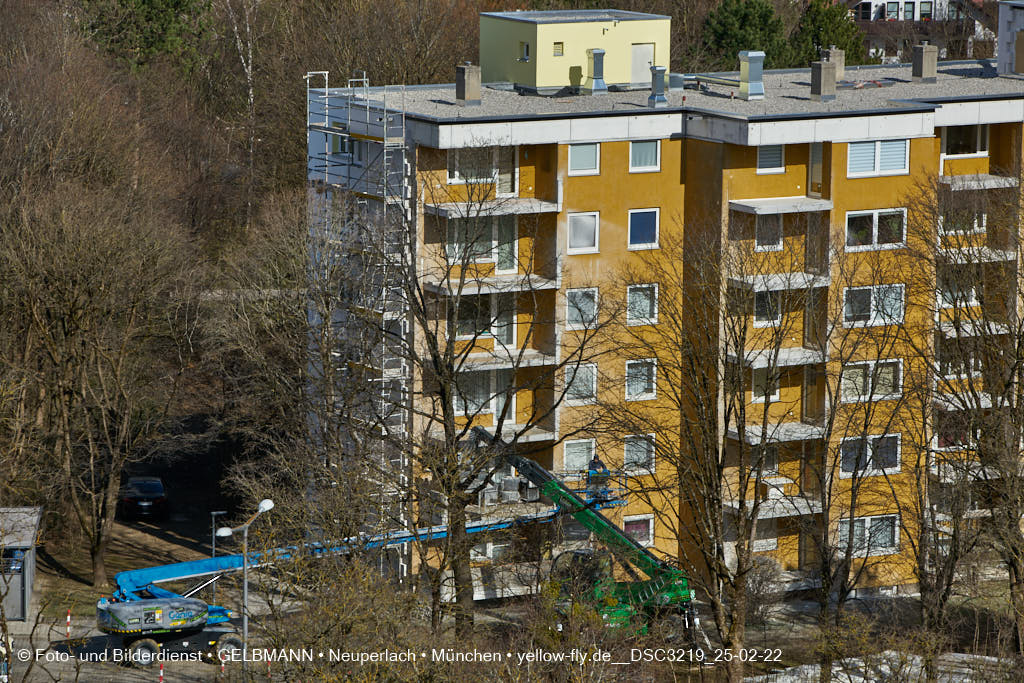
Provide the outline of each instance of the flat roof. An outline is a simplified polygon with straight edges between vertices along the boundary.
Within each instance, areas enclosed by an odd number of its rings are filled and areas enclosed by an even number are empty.
[[[538,24],[613,21],[651,20],[669,20],[670,16],[611,9],[596,9],[584,10],[521,11],[499,12],[482,12],[481,16]]]
[[[1007,99],[1024,99],[1024,76],[1016,74],[997,75],[992,60],[939,62],[936,83],[916,83],[912,81],[910,65],[849,67],[833,101],[819,102],[810,99],[810,69],[764,71],[764,100],[745,101],[734,96],[739,90],[727,85],[711,85],[705,90],[689,88],[667,92],[668,108],[652,109],[647,106],[648,89],[591,95],[540,96],[519,94],[508,84],[490,84],[482,87],[482,103],[478,106],[460,106],[456,105],[454,84],[407,86],[404,92],[404,107],[392,89],[388,95],[388,109],[405,109],[407,117],[437,123],[458,123],[569,118],[592,116],[652,114],[684,111],[725,115],[731,118],[751,120],[814,119],[818,118],[883,113],[897,114],[932,110],[943,103]],[[371,87],[369,94],[373,100],[384,89]],[[738,72],[716,76],[738,78]],[[331,94],[342,94],[346,89],[332,89]]]
[[[43,511],[41,507],[12,507],[8,508],[0,508],[0,548],[29,548],[34,546],[41,523]]]

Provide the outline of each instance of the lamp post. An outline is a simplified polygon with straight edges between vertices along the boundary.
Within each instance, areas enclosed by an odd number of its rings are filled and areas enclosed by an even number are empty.
[[[217,536],[216,531],[216,517],[227,514],[226,511],[210,511],[211,519],[211,558],[216,556],[216,540]],[[216,603],[216,589],[217,585],[215,580],[212,586],[212,601]]]
[[[231,536],[238,531],[242,531],[243,539],[243,605],[242,610],[243,632],[242,638],[243,642],[243,670],[247,670],[248,632],[248,547],[247,540],[249,527],[262,513],[267,512],[274,507],[274,502],[270,499],[264,499],[259,502],[256,512],[243,524],[235,528],[227,527],[222,527],[216,531],[216,536],[224,538]]]

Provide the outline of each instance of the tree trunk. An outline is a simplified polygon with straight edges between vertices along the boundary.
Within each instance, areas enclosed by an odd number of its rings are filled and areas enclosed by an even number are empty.
[[[473,631],[473,587],[470,563],[470,549],[466,529],[465,505],[460,495],[449,496],[448,508],[449,528],[451,547],[451,565],[455,583],[455,621],[456,637],[468,636]]]
[[[93,579],[93,588],[104,588],[108,586],[105,564],[105,553],[108,542],[106,535],[102,535],[90,549],[92,563]]]
[[[1017,657],[1024,656],[1024,567],[1018,559],[1012,556],[1008,561],[1011,607],[1013,612],[1014,630],[1014,644]]]

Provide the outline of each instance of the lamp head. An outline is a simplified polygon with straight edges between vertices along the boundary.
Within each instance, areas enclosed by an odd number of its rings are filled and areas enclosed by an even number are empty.
[[[228,527],[222,527],[216,530],[216,536],[223,538],[232,536],[233,532],[232,528]]]
[[[270,510],[274,507],[274,502],[270,499],[264,499],[259,502],[258,507],[258,513],[264,513]]]

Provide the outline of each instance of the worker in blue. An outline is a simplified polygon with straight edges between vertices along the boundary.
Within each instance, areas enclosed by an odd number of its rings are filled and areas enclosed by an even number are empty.
[[[606,490],[608,481],[610,476],[609,470],[595,453],[588,465],[588,473],[587,477],[588,489],[593,493]]]

